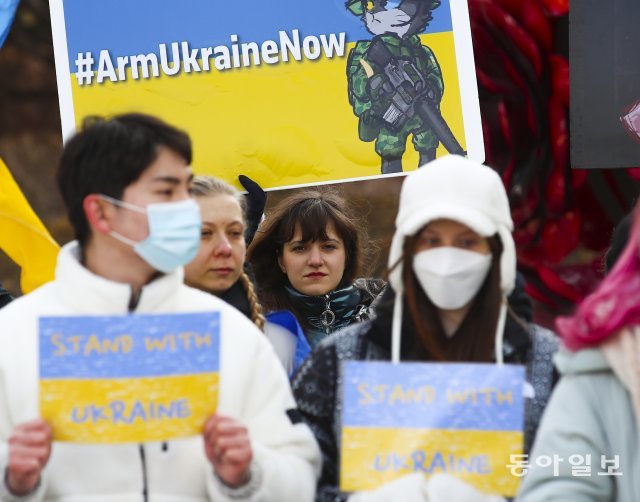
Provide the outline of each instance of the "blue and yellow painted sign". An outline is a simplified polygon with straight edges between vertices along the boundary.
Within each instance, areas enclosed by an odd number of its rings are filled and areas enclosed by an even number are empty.
[[[499,366],[486,364],[420,363],[354,362],[344,362],[344,403],[341,446],[340,485],[342,490],[351,491],[371,489],[406,474],[418,472],[428,475],[443,473],[451,474],[472,484],[482,491],[510,496],[515,495],[519,479],[511,475],[507,466],[510,462],[510,455],[522,453],[523,439],[524,401],[523,397],[524,367],[511,365]]]
[[[163,440],[199,434],[207,417],[215,411],[217,403],[219,373],[220,313],[62,317],[45,317],[40,319],[40,415],[52,425],[55,440],[85,443],[106,443]]]
[[[408,19],[399,2],[326,0],[278,0],[262,1],[184,0],[180,2],[149,0],[112,0],[108,1],[50,0],[63,133],[68,138],[87,115],[108,115],[136,111],[154,114],[188,131],[195,143],[194,169],[197,173],[215,175],[236,184],[239,173],[251,177],[266,189],[377,177],[381,176],[381,156],[402,157],[404,171],[414,170],[433,146],[433,136],[416,119],[397,126],[399,132],[380,132],[383,116],[399,120],[390,107],[391,95],[376,101],[375,113],[364,113],[373,107],[369,90],[383,75],[383,68],[372,61],[358,63],[375,37],[390,41],[402,39],[402,47],[393,53],[412,63],[400,72],[423,94],[432,85],[435,103],[455,138],[474,160],[483,161],[484,153],[467,2],[444,0],[436,2],[419,1],[421,6],[404,10],[420,12],[421,19]],[[375,130],[363,135],[362,122]],[[447,153],[441,143],[436,155]]]

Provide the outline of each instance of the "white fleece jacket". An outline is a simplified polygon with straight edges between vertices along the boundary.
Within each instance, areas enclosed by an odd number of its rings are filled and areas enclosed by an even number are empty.
[[[303,423],[293,423],[286,411],[296,408],[287,377],[270,344],[251,322],[231,306],[213,296],[182,285],[182,270],[162,276],[143,289],[135,311],[141,313],[198,312],[220,311],[221,316],[220,382],[218,412],[235,418],[249,428],[260,485],[252,497],[236,499],[224,493],[204,453],[203,442],[200,436],[169,442],[164,448],[162,443],[107,445],[83,445],[54,442],[51,457],[44,471],[39,488],[27,497],[15,498],[8,493],[4,482],[0,482],[0,500],[76,502],[183,502],[240,500],[263,501],[310,501],[314,498],[316,481],[320,468],[319,450],[311,433]],[[92,273],[79,263],[79,246],[74,242],[63,247],[58,258],[55,280],[12,303],[0,311],[0,473],[4,473],[8,458],[7,440],[15,425],[39,417],[38,354],[38,319],[42,316],[109,315],[127,313],[131,292],[129,285],[109,281]]]

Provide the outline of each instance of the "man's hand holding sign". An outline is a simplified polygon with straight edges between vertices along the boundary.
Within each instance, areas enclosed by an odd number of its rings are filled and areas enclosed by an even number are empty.
[[[46,420],[37,419],[17,426],[9,439],[9,460],[6,475],[6,482],[9,489],[16,495],[24,495],[32,491],[38,484],[41,472],[47,464],[51,453],[52,441],[52,431]]]
[[[205,425],[203,434],[204,438],[206,455],[213,466],[216,474],[225,484],[231,487],[243,486],[248,481],[250,474],[250,466],[253,456],[248,430],[235,419],[215,414],[209,418]]]

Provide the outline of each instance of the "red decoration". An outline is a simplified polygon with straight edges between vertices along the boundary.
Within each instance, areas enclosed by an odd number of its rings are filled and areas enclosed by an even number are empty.
[[[536,300],[549,307],[553,314],[565,313],[595,287],[600,277],[602,250],[607,246],[615,220],[610,215],[616,212],[601,205],[604,198],[593,192],[594,183],[589,182],[589,171],[569,168],[568,108],[569,104],[569,66],[566,54],[561,54],[555,49],[558,43],[554,38],[554,29],[563,24],[567,28],[568,0],[469,0],[469,5],[487,163],[500,173],[509,194],[514,222],[519,266],[528,279],[527,292]],[[606,188],[624,210],[630,210],[630,204],[608,175]],[[618,172],[630,180],[640,180],[640,168]]]

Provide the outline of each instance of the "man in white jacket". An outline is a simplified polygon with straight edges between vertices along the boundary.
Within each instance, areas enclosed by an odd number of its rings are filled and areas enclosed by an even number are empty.
[[[246,317],[216,297],[184,286],[182,266],[195,256],[200,238],[199,211],[189,195],[191,147],[188,135],[152,117],[133,114],[93,122],[67,143],[60,164],[57,180],[78,240],[61,248],[54,280],[0,310],[0,472],[5,474],[0,483],[0,501],[191,502],[211,500],[312,501],[319,469],[319,451],[311,433],[300,421],[286,376],[267,340]],[[42,316],[113,315],[140,313],[208,312],[221,312],[220,382],[217,413],[207,420],[201,436],[172,441],[137,444],[98,445],[52,442],[51,427],[39,417],[38,348],[38,321]]]

